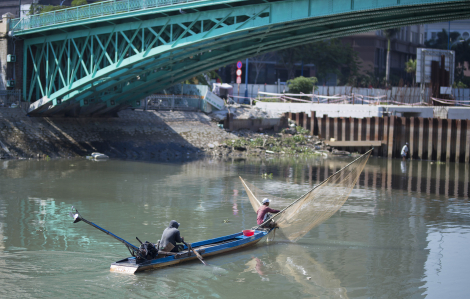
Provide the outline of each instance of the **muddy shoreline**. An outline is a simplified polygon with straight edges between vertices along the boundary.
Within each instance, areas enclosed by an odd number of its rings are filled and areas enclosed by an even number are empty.
[[[128,159],[141,159],[174,160],[207,156],[237,157],[275,155],[326,155],[331,150],[315,136],[308,136],[306,132],[296,132],[294,128],[285,128],[281,133],[270,130],[259,132],[253,132],[246,130],[228,132],[209,116],[201,112],[165,111],[141,111],[125,110],[120,112],[117,118],[51,118],[29,117],[20,109],[5,108],[0,110],[0,158],[5,159],[45,159],[85,157],[93,152],[102,152],[111,158]]]

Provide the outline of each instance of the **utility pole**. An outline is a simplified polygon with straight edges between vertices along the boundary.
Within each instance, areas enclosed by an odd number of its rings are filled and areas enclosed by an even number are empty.
[[[248,96],[248,57],[246,60],[246,67],[245,82],[245,97],[247,100]]]

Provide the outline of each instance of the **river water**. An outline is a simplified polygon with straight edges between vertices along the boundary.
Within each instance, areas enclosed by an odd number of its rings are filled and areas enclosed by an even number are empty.
[[[136,245],[135,237],[156,242],[171,219],[181,222],[180,230],[186,241],[192,242],[234,233],[256,225],[255,216],[238,176],[275,195],[294,199],[325,178],[348,163],[351,159],[294,158],[288,159],[215,161],[211,159],[173,163],[118,161],[95,162],[86,160],[0,161],[0,298],[260,298],[467,298],[470,238],[469,165],[380,159],[371,158],[350,198],[334,216],[311,231],[297,243],[261,242],[252,247],[220,256],[205,258],[210,266],[204,266],[197,261],[135,275],[110,273],[110,263],[129,255],[125,246],[83,222],[73,224],[68,212],[73,204],[88,219]]]

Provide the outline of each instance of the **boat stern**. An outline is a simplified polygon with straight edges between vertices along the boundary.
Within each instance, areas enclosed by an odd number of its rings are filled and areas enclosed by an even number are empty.
[[[136,270],[137,272],[138,267],[126,266],[122,265],[112,264],[110,268],[110,272],[124,273],[129,274],[135,274]]]

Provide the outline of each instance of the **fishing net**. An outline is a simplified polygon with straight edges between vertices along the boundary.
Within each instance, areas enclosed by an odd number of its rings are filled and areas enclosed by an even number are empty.
[[[312,229],[331,217],[344,204],[357,181],[370,156],[372,149],[335,173],[290,204],[279,213],[273,216],[279,229],[275,231],[276,235],[276,239],[288,240],[294,242],[302,237]],[[260,204],[260,200],[265,197],[272,199],[277,198],[261,190],[246,182],[241,179],[253,207],[256,212]],[[286,200],[278,197],[277,199],[281,202]]]
[[[277,203],[286,201],[286,199],[272,195],[264,191],[245,181],[240,177],[241,181],[244,186],[251,204],[253,208],[256,212],[261,205],[261,201],[265,198],[270,198],[268,199],[273,200]]]

